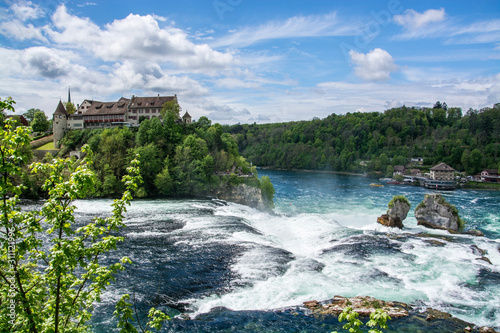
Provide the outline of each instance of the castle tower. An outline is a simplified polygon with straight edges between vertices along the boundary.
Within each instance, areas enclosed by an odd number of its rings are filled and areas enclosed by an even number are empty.
[[[183,122],[186,124],[191,124],[192,122],[192,118],[187,111],[186,111],[183,117],[182,118]]]
[[[59,150],[59,142],[64,136],[67,126],[68,114],[61,100],[60,100],[58,105],[53,115],[53,135],[54,147]]]

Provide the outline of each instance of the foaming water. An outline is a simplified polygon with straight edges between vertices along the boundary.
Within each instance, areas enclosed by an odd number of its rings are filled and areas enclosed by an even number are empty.
[[[114,323],[110,318],[114,304],[121,294],[135,292],[139,308],[145,310],[151,306],[162,307],[172,315],[183,313],[203,323],[242,319],[243,323],[235,323],[241,328],[253,315],[258,322],[262,312],[294,307],[310,300],[325,300],[337,295],[349,296],[368,295],[382,299],[411,303],[422,308],[434,307],[476,324],[500,327],[500,222],[499,193],[474,191],[442,192],[446,199],[458,207],[462,216],[468,221],[468,227],[482,230],[487,237],[455,235],[418,226],[412,211],[429,191],[419,187],[385,186],[381,188],[370,187],[368,179],[334,175],[261,171],[270,177],[276,189],[275,214],[264,213],[245,206],[209,200],[135,200],[127,213],[126,241],[109,259],[127,255],[136,263],[123,272],[105,294],[94,319],[96,332],[110,331]],[[405,194],[413,206],[403,230],[387,228],[376,223],[376,218],[386,211],[388,203],[394,194]],[[105,215],[109,208],[110,200],[77,201],[78,213],[83,218],[93,215]],[[301,330],[303,316],[290,315],[285,317],[292,322],[289,331]],[[187,324],[173,321],[174,331],[198,331]],[[273,331],[272,327],[264,327],[262,331]],[[492,263],[481,259],[485,255]],[[206,332],[215,328],[208,326]]]

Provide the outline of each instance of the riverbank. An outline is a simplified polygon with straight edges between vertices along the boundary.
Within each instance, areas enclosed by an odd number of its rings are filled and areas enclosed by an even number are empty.
[[[360,173],[346,172],[330,170],[324,170],[302,169],[284,169],[268,167],[258,167],[258,169],[268,170],[273,171],[280,171],[301,172],[309,173],[326,174],[333,174],[344,175],[353,176],[364,177],[368,177],[368,174],[364,173]]]
[[[495,183],[475,182],[468,182],[460,185],[461,190],[462,189],[484,190],[500,191],[500,183]]]

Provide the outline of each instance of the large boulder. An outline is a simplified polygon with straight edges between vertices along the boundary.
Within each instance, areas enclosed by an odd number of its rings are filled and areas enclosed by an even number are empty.
[[[240,204],[245,205],[262,210],[267,210],[267,207],[262,197],[262,193],[260,188],[251,186],[245,184],[241,184],[237,186],[232,186],[230,185],[220,188],[216,191],[215,196],[219,199]]]
[[[426,195],[423,201],[419,204],[415,210],[415,216],[418,224],[430,228],[447,230],[454,233],[462,230],[465,222],[459,217],[457,208],[453,205],[449,204],[440,194],[433,194],[431,195]]]
[[[406,197],[402,196],[394,196],[392,200],[389,203],[389,208],[386,215],[385,213],[377,219],[377,222],[383,225],[390,227],[396,227],[402,229],[403,225],[402,221],[406,218],[408,213],[410,209],[410,204]]]

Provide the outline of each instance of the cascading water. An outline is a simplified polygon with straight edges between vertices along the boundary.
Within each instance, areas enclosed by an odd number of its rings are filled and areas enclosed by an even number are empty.
[[[470,228],[482,229],[486,237],[455,235],[418,226],[411,212],[403,230],[390,229],[377,224],[376,217],[384,213],[393,194],[404,194],[412,203],[412,211],[429,191],[419,187],[387,186],[380,188],[369,187],[369,179],[335,175],[260,171],[270,177],[276,189],[276,214],[263,213],[245,206],[211,200],[135,200],[127,215],[125,234],[128,238],[113,255],[114,260],[126,254],[134,262],[105,293],[102,304],[97,305],[93,321],[97,332],[110,330],[115,324],[111,316],[114,304],[122,294],[134,292],[140,312],[152,306],[160,307],[174,315],[184,313],[195,320],[173,319],[165,331],[230,331],[236,329],[242,331],[326,331],[340,328],[334,319],[319,319],[307,316],[296,307],[309,300],[325,300],[337,295],[349,296],[368,295],[385,300],[393,300],[446,311],[464,320],[480,325],[500,327],[500,200],[500,192],[458,191],[442,193],[449,202],[456,205]],[[77,201],[80,219],[84,220],[108,210],[109,200]],[[484,250],[491,264],[480,259],[477,248]]]

